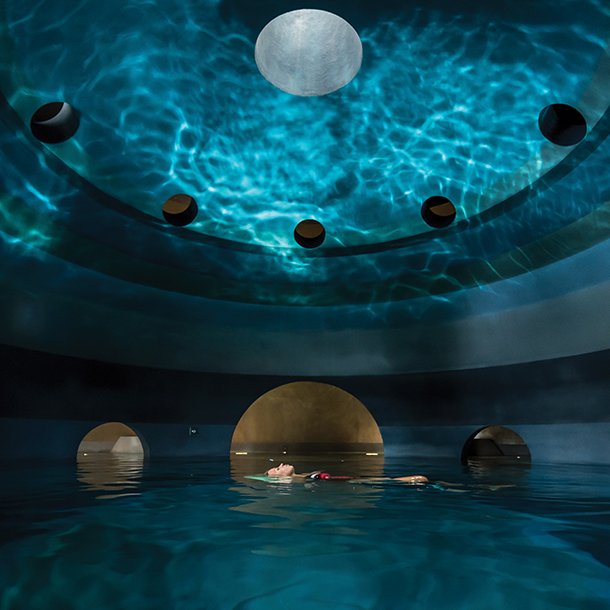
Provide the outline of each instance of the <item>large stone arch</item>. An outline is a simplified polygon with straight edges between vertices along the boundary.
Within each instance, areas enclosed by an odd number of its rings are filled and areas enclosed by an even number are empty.
[[[383,454],[383,440],[377,423],[366,407],[355,397],[335,386],[318,382],[302,381],[280,386],[264,394],[251,405],[240,419],[234,432],[230,449],[231,454],[244,453],[304,454],[336,452]]]

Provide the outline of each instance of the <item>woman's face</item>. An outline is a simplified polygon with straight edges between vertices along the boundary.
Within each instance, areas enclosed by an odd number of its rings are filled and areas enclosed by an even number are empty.
[[[294,475],[295,471],[293,466],[289,464],[285,464],[281,463],[280,465],[270,469],[267,472],[267,476],[272,477],[289,477]]]

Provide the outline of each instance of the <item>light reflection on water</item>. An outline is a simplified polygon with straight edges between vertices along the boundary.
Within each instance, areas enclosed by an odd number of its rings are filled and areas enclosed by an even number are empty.
[[[150,462],[137,477],[139,495],[102,499],[89,483],[73,485],[84,472],[78,467],[21,468],[19,480],[28,486],[7,485],[14,475],[2,470],[0,533],[18,532],[0,548],[0,605],[3,609],[130,608],[239,608],[244,610],[275,609],[369,608],[396,609],[407,600],[412,608],[496,608],[508,610],[518,603],[527,608],[601,610],[609,607],[610,558],[604,550],[610,533],[607,517],[610,506],[607,466],[534,465],[517,473],[510,469],[465,471],[452,460],[385,460],[385,474],[391,476],[421,472],[429,476],[434,485],[416,486],[391,483],[369,485],[319,481],[311,485],[259,485],[240,478],[226,460],[171,460]],[[324,458],[317,466],[335,472],[340,463]],[[125,480],[121,474],[114,484],[122,485]]]
[[[77,460],[77,478],[82,485],[82,489],[88,491],[94,491],[115,492],[111,494],[97,496],[102,499],[110,499],[127,495],[137,495],[137,489],[143,472],[144,462],[144,456],[139,454],[119,453],[89,453],[87,454],[79,454]]]
[[[7,3],[9,33],[25,75],[45,99],[69,99],[84,115],[77,139],[54,149],[56,154],[97,186],[155,217],[161,217],[161,203],[174,192],[192,192],[203,210],[193,228],[210,235],[267,245],[292,246],[292,228],[303,218],[317,218],[327,226],[328,246],[383,241],[427,230],[418,213],[422,200],[440,192],[456,202],[462,219],[505,197],[546,169],[536,161],[520,179],[510,176],[545,145],[536,124],[541,108],[556,101],[577,104],[588,85],[605,43],[609,15],[605,2],[569,3],[578,19],[559,19],[553,2],[548,3],[548,18],[531,19],[527,9],[494,16],[482,10],[457,14],[448,4],[445,10],[414,9],[399,18],[384,17],[361,30],[365,60],[356,81],[330,97],[302,99],[277,91],[259,75],[253,60],[254,34],[237,19],[222,19],[216,3],[138,2],[83,2],[69,10],[51,1]],[[35,101],[24,88],[6,91],[18,81],[14,73],[12,82],[1,85],[23,115]],[[480,195],[495,185],[488,197]]]

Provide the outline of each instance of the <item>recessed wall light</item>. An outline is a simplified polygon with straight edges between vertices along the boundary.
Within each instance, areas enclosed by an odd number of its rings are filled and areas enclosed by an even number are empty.
[[[78,112],[69,104],[61,101],[57,101],[48,103],[38,108],[30,119],[30,129],[35,138],[42,142],[50,144],[57,144],[65,141],[71,138],[79,128],[80,120]]]
[[[176,194],[171,197],[164,203],[162,212],[165,219],[168,223],[174,226],[185,226],[191,223],[196,218],[198,211],[198,207],[196,202],[192,196],[185,194]]]
[[[427,199],[423,204],[421,210],[421,215],[425,223],[434,228],[446,228],[455,220],[456,214],[456,209],[452,202],[447,198],[443,196],[434,196]]]
[[[325,240],[325,230],[323,225],[317,221],[312,219],[308,219],[300,222],[296,227],[294,231],[294,239],[299,245],[305,248],[315,248],[320,246]]]

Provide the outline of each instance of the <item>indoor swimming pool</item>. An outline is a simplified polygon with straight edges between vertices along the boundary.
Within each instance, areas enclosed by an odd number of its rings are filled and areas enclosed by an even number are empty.
[[[112,459],[11,466],[0,473],[0,609],[5,610],[103,609],[242,610],[469,609],[495,608],[607,610],[610,606],[610,466],[541,464],[491,467],[480,464],[467,468],[452,460],[359,458],[291,458],[298,472],[322,468],[334,474],[379,476],[428,475],[430,485],[410,485],[394,482],[314,481],[308,484],[251,480],[242,475],[264,470],[269,460],[229,459],[166,460]]]
[[[112,0],[0,0],[0,602],[0,610],[610,610],[610,264],[610,0]],[[301,472],[326,471],[344,480],[270,480],[261,474],[282,459]],[[430,481],[411,485],[392,478],[423,474]]]

